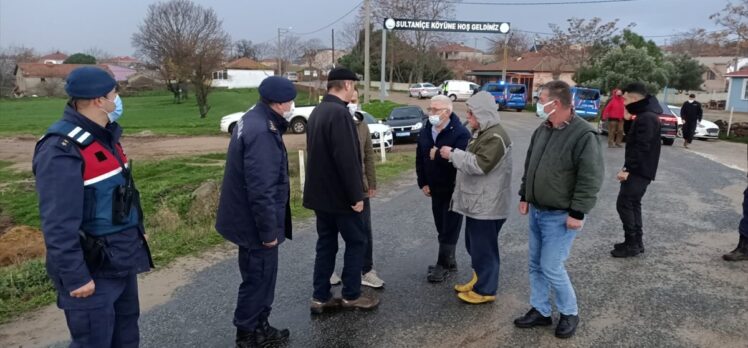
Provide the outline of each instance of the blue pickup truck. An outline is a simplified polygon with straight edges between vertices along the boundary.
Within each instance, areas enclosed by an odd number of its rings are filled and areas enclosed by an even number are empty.
[[[516,84],[501,82],[490,82],[485,84],[481,89],[482,91],[486,91],[493,95],[499,110],[506,109],[515,109],[520,112],[525,108],[527,101],[527,89],[525,85],[521,84]]]

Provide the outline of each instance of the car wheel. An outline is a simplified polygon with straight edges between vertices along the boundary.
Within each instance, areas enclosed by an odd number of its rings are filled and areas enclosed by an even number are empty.
[[[228,128],[228,134],[231,135],[233,134],[233,131],[236,126],[236,122],[232,123],[231,123]]]
[[[674,143],[675,139],[673,138],[664,138],[662,139],[663,145],[669,146],[672,146]]]
[[[304,117],[297,117],[296,119],[292,120],[291,125],[291,130],[296,134],[301,134],[305,132],[306,128],[306,121],[302,118]]]
[[[523,109],[521,108],[517,108],[516,111],[519,112],[523,112]]]
[[[449,98],[454,102],[455,101],[457,101],[457,96],[455,94],[451,94],[450,96],[449,94]]]

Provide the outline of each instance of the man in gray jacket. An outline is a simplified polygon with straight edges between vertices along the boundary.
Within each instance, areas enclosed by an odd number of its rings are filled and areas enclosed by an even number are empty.
[[[573,336],[579,321],[575,292],[564,265],[577,233],[581,230],[585,217],[594,206],[602,183],[604,168],[601,145],[595,130],[588,122],[574,115],[572,107],[572,97],[569,85],[562,81],[551,81],[540,91],[536,114],[544,121],[533,133],[525,162],[521,185],[519,210],[522,215],[530,214],[529,253],[530,301],[533,308],[526,314],[514,321],[515,326],[522,328],[552,325],[550,291],[553,288],[560,319],[555,334],[559,339]]]
[[[467,120],[474,133],[466,151],[445,146],[440,149],[441,156],[450,161],[457,171],[456,182],[451,204],[451,210],[466,217],[465,238],[467,250],[471,257],[474,270],[472,279],[468,283],[454,286],[459,298],[467,303],[476,304],[493,302],[497,291],[500,266],[498,235],[509,214],[511,177],[512,171],[511,142],[507,133],[499,123],[499,116],[494,97],[487,92],[478,92],[467,101]]]

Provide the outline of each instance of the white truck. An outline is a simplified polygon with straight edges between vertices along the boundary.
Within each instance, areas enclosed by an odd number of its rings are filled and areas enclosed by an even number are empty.
[[[311,113],[315,106],[306,106],[294,107],[294,111],[293,115],[289,121],[290,123],[290,129],[292,133],[299,134],[305,133],[307,121]],[[253,105],[246,111],[233,113],[222,117],[220,124],[221,131],[231,134],[239,119],[248,111],[253,109],[255,105]]]

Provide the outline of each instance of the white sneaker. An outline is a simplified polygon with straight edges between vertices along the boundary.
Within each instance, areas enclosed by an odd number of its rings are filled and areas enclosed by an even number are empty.
[[[381,279],[378,276],[375,270],[372,270],[367,273],[363,275],[362,276],[361,280],[362,278],[361,284],[372,288],[381,288],[384,286],[385,282]]]
[[[333,285],[337,285],[342,283],[342,279],[335,273],[334,272],[330,279],[330,284]]]

